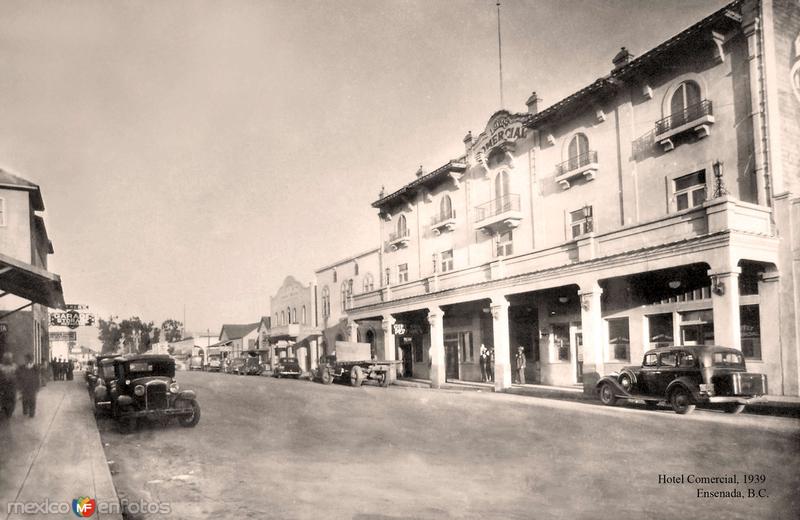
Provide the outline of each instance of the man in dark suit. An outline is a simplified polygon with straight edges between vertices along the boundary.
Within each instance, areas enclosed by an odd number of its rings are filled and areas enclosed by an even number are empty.
[[[17,380],[22,398],[23,414],[33,418],[35,414],[36,404],[36,396],[38,392],[40,384],[38,367],[34,365],[32,355],[26,353],[25,360],[25,364],[19,367],[17,371]]]

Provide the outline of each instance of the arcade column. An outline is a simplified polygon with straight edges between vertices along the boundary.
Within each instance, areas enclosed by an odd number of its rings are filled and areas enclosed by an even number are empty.
[[[430,360],[431,364],[430,377],[432,388],[440,388],[446,381],[444,342],[443,319],[444,312],[438,307],[429,308],[427,317],[430,328],[430,340],[431,344],[430,351]]]

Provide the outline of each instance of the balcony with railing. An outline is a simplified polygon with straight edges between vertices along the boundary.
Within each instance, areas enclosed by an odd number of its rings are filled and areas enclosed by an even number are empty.
[[[389,238],[387,245],[390,250],[395,251],[402,247],[406,247],[410,240],[410,229],[403,229],[398,231],[390,233]]]
[[[689,106],[682,110],[660,120],[655,123],[655,139],[662,147],[666,153],[674,148],[673,138],[681,134],[689,132],[694,132],[699,139],[709,135],[711,126],[714,122],[713,111],[713,106],[711,100],[703,100],[698,103]]]
[[[456,225],[456,212],[454,209],[449,212],[434,215],[431,220],[431,229],[434,235],[439,235],[444,232],[452,231]]]
[[[571,157],[567,160],[557,165],[555,181],[559,183],[564,190],[569,189],[574,178],[582,177],[588,181],[594,179],[599,167],[597,150],[589,150],[579,155]]]
[[[522,219],[521,207],[519,194],[508,194],[475,207],[475,228],[489,232],[501,229],[508,229],[517,227]]]

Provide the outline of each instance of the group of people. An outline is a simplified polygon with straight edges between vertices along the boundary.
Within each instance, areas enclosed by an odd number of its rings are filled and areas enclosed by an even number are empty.
[[[483,343],[481,346],[479,360],[482,382],[494,382],[495,353],[493,348],[487,348]],[[525,350],[523,346],[519,346],[514,358],[514,362],[513,383],[525,384],[525,369],[527,364],[526,359]]]
[[[65,380],[73,380],[73,373],[75,368],[73,360],[65,360],[62,358],[55,359],[55,357],[51,363],[52,376],[54,381]]]
[[[0,406],[3,415],[7,418],[11,417],[16,406],[17,392],[21,394],[23,410],[23,414],[33,419],[36,411],[36,396],[40,386],[40,371],[38,366],[34,364],[32,354],[25,354],[25,364],[17,366],[14,362],[12,353],[6,352],[3,356],[0,365]]]

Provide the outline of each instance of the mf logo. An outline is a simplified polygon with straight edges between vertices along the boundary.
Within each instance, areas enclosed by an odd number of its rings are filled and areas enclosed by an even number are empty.
[[[95,499],[87,497],[82,497],[72,500],[72,509],[76,516],[85,518],[90,517],[95,513],[96,509],[96,503]]]

